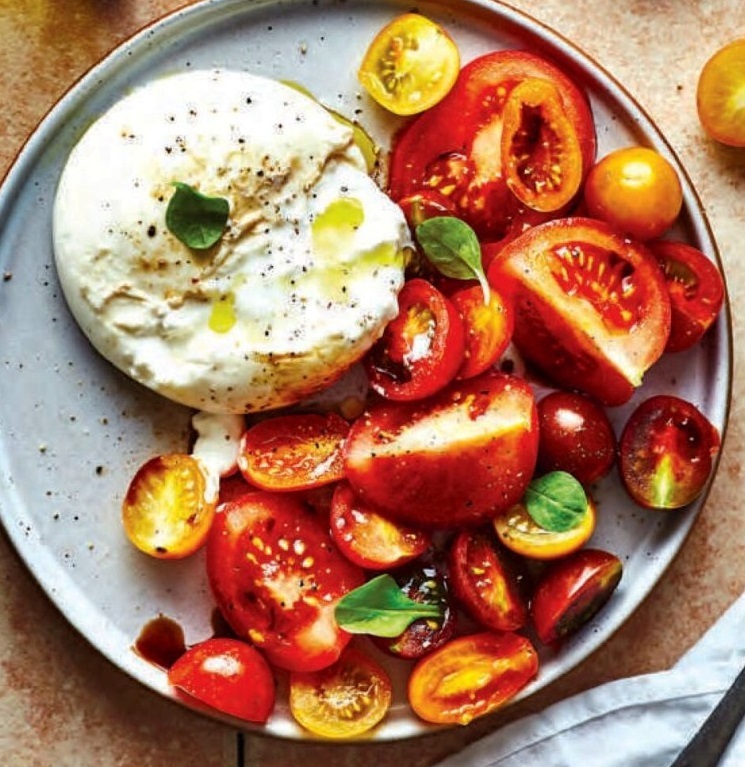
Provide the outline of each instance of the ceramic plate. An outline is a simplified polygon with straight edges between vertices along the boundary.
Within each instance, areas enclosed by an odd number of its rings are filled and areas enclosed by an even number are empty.
[[[325,0],[214,0],[179,11],[135,36],[100,63],[59,102],[24,148],[0,191],[0,423],[0,515],[10,538],[34,576],[70,622],[118,667],[161,695],[171,696],[163,671],[138,656],[131,647],[145,624],[161,613],[180,623],[190,644],[212,635],[212,604],[200,554],[184,562],[158,562],[136,552],[121,532],[119,511],[122,495],[136,468],[153,454],[186,448],[190,411],[163,401],[121,375],[94,352],[73,322],[59,289],[51,251],[51,213],[57,180],[69,151],[93,119],[130,89],[159,75],[204,67],[234,68],[301,83],[333,109],[358,119],[384,148],[397,124],[361,93],[354,73],[373,34],[393,17],[411,8],[401,1]],[[662,135],[618,83],[571,44],[542,25],[491,0],[420,2],[418,10],[444,24],[456,40],[464,61],[497,48],[527,48],[553,57],[588,91],[596,117],[600,155],[622,144],[645,143],[654,146],[678,167],[684,186],[684,208],[676,236],[684,237],[717,260],[716,246],[693,188]],[[646,513],[630,504],[613,476],[597,490],[601,521],[592,543],[621,555],[626,569],[622,584],[602,614],[558,653],[543,652],[540,676],[522,695],[529,695],[567,672],[605,641],[643,600],[678,551],[700,509],[701,502],[673,515]],[[618,426],[641,396],[660,391],[673,392],[694,402],[722,432],[725,427],[731,383],[731,331],[727,308],[702,345],[659,362],[632,403],[613,412]],[[408,737],[428,731],[408,710],[404,693],[405,671],[393,666],[395,701],[391,714],[373,736],[381,740]],[[265,730],[282,737],[305,737],[289,715],[282,688],[277,709]]]

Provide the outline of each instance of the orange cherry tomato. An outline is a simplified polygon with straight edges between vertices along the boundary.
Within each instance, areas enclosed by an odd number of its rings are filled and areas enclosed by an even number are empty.
[[[457,46],[447,32],[438,24],[425,17],[415,13],[408,13],[395,18],[378,33],[366,51],[358,72],[359,81],[376,101],[394,114],[411,115],[423,112],[442,100],[455,83],[460,67],[460,58]]]
[[[585,202],[589,215],[606,221],[621,231],[639,240],[649,240],[660,236],[670,228],[680,213],[683,201],[681,184],[676,170],[667,159],[653,149],[639,146],[618,149],[605,156],[589,170],[584,189]]]
[[[697,107],[699,118],[705,131],[714,139],[726,145],[737,147],[745,147],[745,37],[732,41],[715,52],[704,65],[697,84]]]
[[[512,698],[537,675],[539,663],[538,656],[529,639],[517,634],[484,632],[456,638],[419,660],[411,673],[408,684],[408,699],[413,710],[423,720],[438,724],[468,724],[474,719],[494,711]]]
[[[240,471],[249,483],[264,490],[289,491],[308,489],[336,482],[344,476],[341,449],[349,429],[349,422],[332,412],[325,414],[306,413],[277,416],[260,421],[247,429],[241,440],[238,465]]]
[[[122,506],[122,519],[125,532],[130,541],[140,550],[154,557],[164,559],[179,559],[190,555],[200,548],[206,541],[214,515],[217,499],[209,497],[207,478],[199,461],[192,456],[184,454],[167,454],[152,458],[140,467],[130,482]]]
[[[379,663],[356,648],[348,647],[335,664],[322,670],[308,673],[291,673],[289,699],[291,713],[298,723],[313,734],[328,738],[339,739],[356,737],[370,730],[384,718],[390,708],[392,697],[392,688],[389,676]]]

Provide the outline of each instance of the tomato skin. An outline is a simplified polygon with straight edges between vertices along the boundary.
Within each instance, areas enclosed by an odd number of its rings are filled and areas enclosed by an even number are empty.
[[[322,668],[334,662],[352,637],[338,627],[334,619],[334,607],[342,595],[364,583],[364,572],[343,557],[331,540],[327,523],[294,495],[257,491],[221,506],[216,514],[207,544],[207,572],[211,588],[221,613],[238,637],[248,639],[261,650],[274,665],[291,670],[308,671]]]
[[[490,283],[512,301],[515,314],[514,342],[520,353],[553,381],[565,388],[580,390],[606,405],[615,406],[628,401],[648,368],[662,355],[670,332],[670,301],[663,273],[653,256],[645,247],[627,239],[603,222],[586,218],[569,218],[555,220],[530,229],[500,250],[490,265],[488,276]]]
[[[718,267],[698,249],[684,242],[661,240],[650,244],[650,249],[660,264],[666,277],[671,303],[671,330],[665,352],[685,351],[697,343],[715,321],[723,305],[725,292],[724,281]]]
[[[653,149],[640,146],[619,148],[604,157],[589,171],[584,188],[584,199],[589,215],[603,220],[632,237],[644,241],[659,237],[670,228],[680,213],[683,200],[681,183],[676,170],[667,159]]]
[[[438,724],[468,724],[474,719],[494,711],[510,700],[537,675],[539,663],[538,655],[528,638],[509,632],[501,633],[483,632],[456,638],[419,660],[411,673],[408,684],[408,699],[413,710],[423,720]]]
[[[388,324],[380,340],[375,343],[364,359],[371,387],[384,398],[399,401],[408,401],[430,396],[444,387],[453,379],[461,366],[464,355],[464,330],[462,321],[451,301],[429,282],[420,278],[414,278],[405,283],[398,297],[399,315]]]
[[[702,491],[712,471],[713,461],[719,450],[721,441],[718,431],[693,404],[672,395],[656,395],[645,400],[634,410],[624,426],[619,443],[619,473],[624,486],[634,501],[647,508],[664,509],[680,508],[692,502]]]
[[[246,430],[241,439],[238,460],[238,468],[247,481],[254,486],[265,490],[284,491],[304,490],[335,482],[343,477],[341,447],[349,429],[347,421],[330,411],[325,414],[309,413],[274,416],[257,422]]]
[[[512,505],[522,497],[534,469],[538,442],[537,418],[533,393],[525,380],[498,373],[488,374],[457,382],[435,396],[417,403],[376,403],[352,425],[345,447],[345,468],[347,479],[360,496],[392,519],[421,528],[473,526],[493,516],[501,508]]]
[[[745,38],[740,38],[731,41],[716,51],[704,64],[697,83],[696,100],[698,115],[703,128],[710,137],[725,145],[735,147],[745,147],[745,111],[742,104],[742,94],[745,87]]]
[[[468,613],[484,628],[496,631],[514,631],[523,628],[527,621],[527,608],[520,589],[518,572],[509,552],[501,546],[490,526],[474,531],[468,530],[459,532],[452,541],[449,550],[449,571],[455,596]]]
[[[189,648],[168,670],[168,680],[171,685],[215,709],[244,720],[257,723],[265,723],[273,711],[275,703],[275,684],[272,672],[265,658],[250,644],[231,638],[211,638]]]
[[[558,470],[568,472],[584,485],[589,485],[608,474],[615,461],[616,451],[616,438],[610,421],[604,409],[592,399],[577,392],[570,392],[557,390],[542,397],[537,404],[540,432],[538,456],[538,467],[544,473]]]
[[[610,598],[621,580],[623,569],[620,559],[613,554],[599,549],[582,549],[551,564],[543,574],[535,590],[530,606],[531,617],[539,640],[546,645],[556,644],[577,631],[594,617]]]

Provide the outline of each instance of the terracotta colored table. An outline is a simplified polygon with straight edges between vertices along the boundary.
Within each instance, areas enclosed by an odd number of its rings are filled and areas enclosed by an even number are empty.
[[[742,457],[745,453],[743,418],[745,384],[738,374],[743,352],[737,342],[745,316],[745,271],[740,264],[745,216],[745,152],[718,147],[703,136],[695,113],[695,85],[702,64],[715,49],[745,29],[745,4],[737,0],[626,0],[514,0],[510,4],[533,15],[577,43],[621,81],[662,128],[696,185],[720,246],[733,307],[736,356],[734,404],[720,471],[706,506],[683,549],[655,591],[611,641],[567,677],[525,703],[509,709],[505,721],[608,679],[667,668],[693,643],[745,587],[745,516],[742,512]],[[139,765],[283,767],[319,763],[383,767],[396,764],[424,767],[494,727],[495,721],[478,722],[468,728],[411,742],[371,746],[303,745],[252,737],[239,740],[235,732],[159,699],[110,666],[67,623],[45,597],[2,536],[0,539],[0,763],[7,765]],[[181,0],[0,0],[0,102],[3,106],[3,140],[0,146],[0,174],[4,173],[34,126],[67,88],[110,49],[148,22],[184,4]]]

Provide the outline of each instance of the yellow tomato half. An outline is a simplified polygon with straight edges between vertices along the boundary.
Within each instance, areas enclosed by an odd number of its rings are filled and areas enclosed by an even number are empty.
[[[705,64],[700,74],[697,86],[697,107],[700,121],[706,132],[714,139],[724,144],[736,147],[745,147],[745,37],[733,41],[715,52]]]

